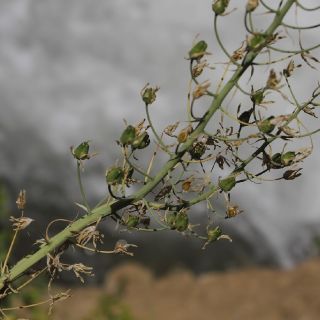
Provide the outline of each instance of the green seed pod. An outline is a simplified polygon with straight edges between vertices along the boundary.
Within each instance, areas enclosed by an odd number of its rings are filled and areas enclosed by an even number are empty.
[[[130,229],[131,228],[135,228],[139,223],[139,217],[134,215],[128,215],[128,216],[125,221],[126,226]]]
[[[281,155],[281,162],[284,166],[288,166],[292,164],[294,160],[296,155],[295,152],[291,151],[289,151]]]
[[[123,146],[126,145],[131,145],[134,141],[136,138],[136,129],[132,126],[130,125],[126,127],[126,128],[123,132],[120,138],[120,142]]]
[[[218,240],[218,239],[222,234],[222,230],[218,225],[217,227],[208,229],[207,233],[208,241],[210,242]]]
[[[258,127],[260,131],[267,134],[272,132],[274,130],[275,126],[275,125],[271,123],[271,121],[274,117],[275,116],[270,116],[270,117],[266,119],[261,121],[258,123]]]
[[[229,4],[229,0],[216,0],[212,5],[212,9],[215,13],[216,15],[220,15],[224,13],[227,8],[228,4]]]
[[[150,138],[148,133],[146,132],[144,132],[141,134],[133,141],[132,146],[133,149],[143,149],[147,147],[150,143]]]
[[[154,88],[150,87],[146,87],[142,93],[142,99],[145,103],[147,105],[152,104],[156,99],[156,93],[159,89],[158,87]]]
[[[252,102],[256,104],[257,105],[261,104],[263,102],[264,96],[264,89],[259,89],[259,90],[252,92],[250,97]]]
[[[231,177],[228,177],[219,181],[219,187],[225,192],[229,192],[236,184],[236,180],[234,176],[229,176]]]
[[[199,160],[200,160],[202,156],[203,156],[206,151],[206,147],[205,143],[201,142],[197,142],[195,143],[194,143],[192,148],[189,150],[189,154],[190,154],[192,159]]]
[[[74,149],[72,149],[72,153],[75,159],[80,160],[85,160],[90,158],[89,151],[89,141],[84,141],[86,142],[83,142]]]
[[[189,52],[189,57],[191,60],[196,59],[200,59],[205,55],[207,47],[207,43],[203,40],[201,40],[193,46],[191,50]]]
[[[276,169],[282,168],[283,167],[281,159],[281,155],[280,153],[276,153],[272,156],[271,161],[271,168]]]
[[[106,180],[107,184],[112,185],[114,185],[121,184],[124,178],[124,172],[122,168],[118,167],[115,167],[108,169],[106,173]]]
[[[178,231],[181,232],[185,231],[188,227],[189,224],[189,220],[187,214],[184,212],[179,212],[176,217],[175,222],[175,226]]]
[[[176,213],[167,213],[165,216],[165,222],[166,222],[168,226],[170,226],[171,229],[175,229],[176,227],[175,228],[176,217]]]

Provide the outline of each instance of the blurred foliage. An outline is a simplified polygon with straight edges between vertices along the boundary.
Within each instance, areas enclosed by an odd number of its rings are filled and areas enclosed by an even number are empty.
[[[85,318],[84,320],[89,320],[93,319],[98,320],[133,320],[135,319],[132,315],[128,307],[119,300],[121,299],[117,296],[107,295],[106,294],[101,297],[97,307],[90,316]]]

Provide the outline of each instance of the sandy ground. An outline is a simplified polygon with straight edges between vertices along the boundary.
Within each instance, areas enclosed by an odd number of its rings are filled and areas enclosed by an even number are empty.
[[[320,259],[315,259],[304,263],[294,269],[289,271],[266,269],[249,269],[219,273],[214,272],[196,276],[185,270],[177,270],[161,278],[156,278],[146,269],[138,265],[130,264],[119,267],[108,274],[104,286],[100,288],[81,288],[73,290],[73,297],[56,305],[55,315],[54,319],[81,319],[92,314],[99,296],[103,294],[120,295],[121,302],[127,306],[136,320],[159,319],[182,320],[201,319],[244,320],[320,320]]]

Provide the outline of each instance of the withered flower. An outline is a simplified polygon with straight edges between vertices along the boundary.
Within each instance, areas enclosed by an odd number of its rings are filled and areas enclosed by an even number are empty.
[[[92,241],[94,248],[98,247],[97,246],[97,242],[101,243],[102,245],[104,235],[99,232],[96,228],[96,224],[92,226],[86,227],[86,228],[79,232],[79,233],[76,238],[77,243],[81,245],[85,245],[89,242]]]
[[[16,201],[17,206],[19,210],[23,210],[25,209],[26,201],[26,190],[23,189],[21,190],[20,191]]]
[[[15,231],[20,230],[22,230],[29,226],[29,225],[35,220],[27,217],[23,217],[15,218],[12,216],[11,215],[10,220],[12,223],[13,221],[13,226]]]
[[[268,79],[267,80],[266,87],[268,87],[270,89],[277,89],[278,86],[280,82],[280,78],[278,78],[276,73],[273,68],[272,70],[271,68]]]
[[[235,206],[228,205],[226,211],[226,217],[225,217],[226,219],[235,217],[236,216],[243,212],[244,211],[240,210],[238,206],[234,205]]]
[[[207,80],[202,83],[198,85],[197,85],[192,94],[193,95],[193,99],[197,99],[207,94],[207,89],[210,87],[211,83]]]
[[[125,254],[131,256],[135,255],[127,250],[131,247],[137,247],[137,245],[133,244],[128,244],[126,240],[125,240],[122,239],[117,241],[114,248],[114,252],[120,254]]]

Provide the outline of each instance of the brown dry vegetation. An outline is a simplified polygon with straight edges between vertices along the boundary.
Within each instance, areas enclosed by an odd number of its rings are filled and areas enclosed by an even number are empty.
[[[266,269],[249,269],[219,273],[213,272],[196,276],[185,270],[177,270],[161,278],[155,278],[147,269],[135,264],[129,264],[116,268],[108,274],[104,287],[100,288],[81,288],[73,290],[73,297],[56,305],[55,319],[91,319],[101,295],[116,296],[120,297],[121,304],[126,306],[132,315],[129,319],[144,320],[150,319],[191,320],[197,319],[250,320],[286,320],[315,320],[320,319],[320,259],[314,259],[299,266],[289,271]]]

